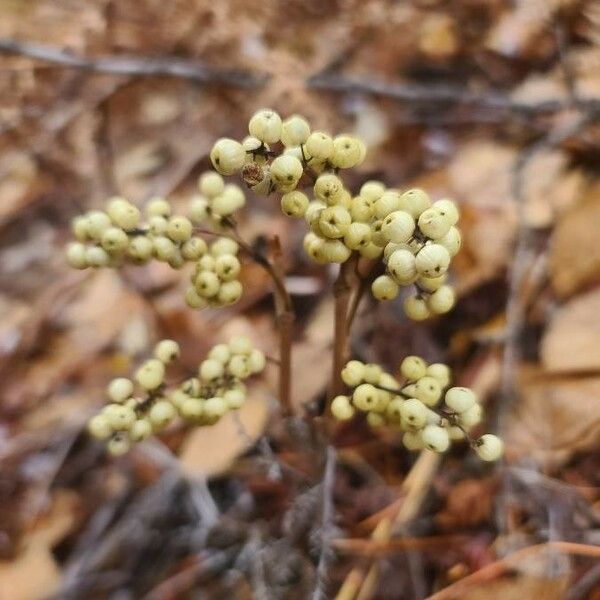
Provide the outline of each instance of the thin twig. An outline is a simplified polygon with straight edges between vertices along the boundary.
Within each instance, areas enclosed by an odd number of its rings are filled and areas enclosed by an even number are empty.
[[[336,452],[334,446],[327,446],[326,451],[326,456],[325,469],[322,486],[322,511],[321,534],[321,549],[318,563],[316,571],[316,579],[315,588],[312,596],[312,600],[320,600],[327,597],[325,591],[325,584],[328,569],[331,550],[331,537],[333,526],[334,509],[333,502],[333,489],[335,481]]]
[[[600,558],[600,547],[564,541],[551,541],[527,547],[512,553],[507,556],[492,563],[467,576],[455,583],[428,597],[427,600],[451,600],[462,597],[467,591],[475,585],[489,582],[519,566],[526,557],[545,550],[551,550],[569,554]]]
[[[98,73],[131,76],[166,76],[180,78],[202,83],[215,83],[245,88],[257,88],[263,86],[268,79],[264,76],[256,76],[244,71],[220,70],[205,66],[194,60],[174,57],[160,58],[133,55],[85,57],[74,54],[66,50],[46,45],[7,38],[0,38],[0,53],[23,56],[67,68],[71,68]]]
[[[348,310],[347,323],[347,329],[350,330],[357,314],[360,303],[370,283],[371,276],[377,267],[379,266],[378,263],[373,261],[369,266],[366,273],[362,274],[359,268],[359,262],[357,262],[356,269],[356,274],[359,280],[359,283],[350,301],[350,305]]]
[[[352,282],[355,276],[354,272],[357,260],[357,255],[353,254],[348,260],[341,265],[338,276],[334,284],[334,300],[335,304],[334,325],[333,360],[333,367],[330,388],[330,396],[334,397],[341,394],[344,388],[341,376],[341,372],[347,358],[348,352],[349,329],[348,324],[349,305],[352,289]]]

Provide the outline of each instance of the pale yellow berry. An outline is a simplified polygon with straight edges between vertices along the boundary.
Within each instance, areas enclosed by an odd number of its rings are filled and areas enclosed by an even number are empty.
[[[358,386],[354,391],[352,395],[352,401],[355,407],[365,412],[373,410],[377,407],[379,400],[379,394],[377,388],[367,382]]]
[[[257,138],[263,142],[271,144],[279,141],[282,133],[282,120],[278,113],[270,109],[262,109],[254,114],[251,118],[248,125],[248,130],[251,136]]]
[[[433,292],[439,289],[443,285],[447,278],[447,273],[440,276],[431,278],[421,276],[416,279],[416,284],[421,290],[429,292]]]
[[[334,147],[333,139],[326,133],[319,131],[317,131],[310,134],[306,140],[305,147],[308,154],[314,159],[318,161],[327,161],[332,156]]]
[[[276,157],[271,164],[270,173],[273,181],[279,186],[294,186],[299,180],[303,172],[303,167],[301,162],[296,157],[289,155],[281,155]]]
[[[202,309],[206,308],[209,304],[206,298],[199,295],[195,287],[196,286],[187,286],[185,293],[185,300],[187,304],[190,308],[197,309]]]
[[[72,242],[67,245],[65,254],[69,266],[76,269],[84,269],[88,267],[86,246],[80,242]]]
[[[194,236],[182,244],[181,249],[181,253],[183,258],[187,261],[196,261],[205,254],[208,250],[206,242],[201,238]]]
[[[117,457],[122,456],[128,452],[131,447],[131,443],[128,437],[122,434],[119,434],[110,439],[107,444],[107,450],[111,456]]]
[[[368,224],[371,220],[373,216],[373,210],[372,206],[367,199],[361,196],[359,196],[352,199],[349,210],[353,221]]]
[[[236,256],[229,254],[222,254],[215,259],[215,271],[218,277],[223,281],[232,281],[237,277],[240,271],[241,267],[240,263]]]
[[[342,238],[347,231],[351,223],[350,213],[343,207],[336,205],[325,209],[320,213],[319,224],[319,229],[322,234],[327,237],[333,239]]]
[[[370,411],[367,415],[367,422],[370,427],[380,427],[385,425],[385,419],[380,413]]]
[[[229,346],[226,344],[221,343],[216,345],[210,350],[208,354],[208,358],[216,360],[226,365],[231,357],[231,352]]]
[[[201,392],[201,384],[200,380],[196,377],[189,378],[181,384],[181,390],[186,394],[193,397],[199,397]]]
[[[364,378],[367,383],[372,384],[378,384],[383,373],[382,368],[378,364],[372,363],[366,363],[365,365]]]
[[[377,300],[385,301],[394,299],[398,296],[399,290],[398,284],[388,275],[382,275],[373,280],[371,287],[373,295]]]
[[[309,232],[304,238],[303,242],[303,246],[308,255],[314,260],[319,263],[323,263],[326,262],[323,256],[323,251],[325,240],[312,232]]]
[[[223,397],[216,396],[206,400],[204,404],[204,414],[210,418],[215,418],[217,419],[225,415],[228,409],[228,405]]]
[[[148,417],[154,428],[159,430],[167,426],[176,416],[176,408],[167,400],[162,399],[156,401],[151,407],[148,413]]]
[[[174,216],[168,221],[167,234],[170,239],[177,243],[182,243],[188,241],[191,237],[193,229],[192,223],[187,217],[181,216]]]
[[[281,208],[283,213],[292,218],[300,218],[304,216],[309,205],[309,198],[302,192],[295,190],[296,191],[289,192],[283,195],[281,199]]]
[[[404,401],[400,409],[401,421],[407,428],[418,429],[424,427],[427,421],[427,409],[423,402],[418,399],[412,398]]]
[[[463,413],[471,408],[476,403],[477,399],[475,394],[471,389],[463,387],[452,387],[446,392],[445,399],[445,403],[449,408],[458,413]]]
[[[105,212],[97,210],[94,210],[87,213],[85,217],[86,221],[87,233],[90,239],[97,241],[99,242],[105,230],[111,226],[111,217]]]
[[[259,373],[263,371],[266,365],[266,358],[263,352],[257,349],[253,349],[248,356],[248,366],[252,374]]]
[[[221,283],[218,276],[214,272],[208,271],[202,271],[197,276],[194,283],[196,290],[201,297],[208,298],[212,298],[217,295],[221,286]]]
[[[107,387],[107,394],[112,401],[118,403],[124,402],[124,401],[132,396],[134,388],[132,381],[126,378],[120,377],[112,380]]]
[[[391,242],[386,244],[384,248],[383,255],[383,259],[386,264],[389,260],[390,256],[397,250],[407,250],[413,254],[410,245],[406,243],[395,243]]]
[[[314,192],[316,197],[330,205],[335,204],[338,198],[342,195],[344,187],[342,182],[339,177],[331,173],[324,173],[318,177],[314,185]]]
[[[417,275],[416,264],[416,260],[413,254],[409,250],[399,249],[393,252],[388,259],[387,268],[388,272],[399,285],[407,285],[414,281]]]
[[[340,395],[334,398],[331,403],[331,412],[334,417],[338,420],[342,421],[351,419],[355,415],[355,410],[350,401],[350,399],[348,396]]]
[[[217,301],[222,305],[227,306],[236,303],[242,297],[243,291],[243,287],[240,281],[236,280],[223,282],[220,287],[217,296]]]
[[[209,359],[203,360],[199,367],[199,374],[200,378],[204,381],[210,382],[215,380],[223,376],[225,371],[223,363],[215,359]]]
[[[453,307],[455,303],[455,294],[453,289],[450,286],[444,285],[431,294],[427,300],[427,305],[432,314],[443,314],[449,312]]]
[[[198,181],[198,186],[201,194],[209,198],[213,198],[221,194],[224,189],[224,180],[220,174],[212,171],[208,171],[201,174]]]
[[[270,150],[270,146],[254,136],[246,136],[242,141],[242,145],[248,155],[246,159],[247,163],[263,164],[265,157],[256,152],[261,149],[269,151]]]
[[[149,419],[145,418],[141,418],[143,419],[138,419],[134,422],[129,431],[129,435],[130,439],[134,442],[140,442],[147,439],[151,436],[152,432],[152,425]]]
[[[310,125],[301,115],[293,115],[282,122],[281,140],[285,147],[298,146],[306,142],[310,134]]]
[[[153,390],[159,387],[164,382],[165,366],[159,359],[149,359],[142,364],[137,370],[135,374],[135,379],[141,387],[147,390]]]
[[[312,200],[309,204],[305,212],[304,217],[306,222],[311,226],[318,221],[323,210],[327,207],[326,203],[320,200]]]
[[[450,229],[451,225],[448,220],[437,211],[431,208],[422,212],[418,219],[418,227],[422,234],[431,239],[436,240],[446,235]]]
[[[421,433],[420,431],[408,431],[403,434],[402,438],[402,442],[406,449],[410,451],[415,451],[420,450],[424,448],[424,444]]]
[[[154,254],[159,261],[167,262],[176,256],[177,247],[173,241],[167,237],[163,236],[157,236],[152,239],[153,248]]]
[[[149,200],[145,207],[145,212],[148,218],[155,216],[161,216],[166,218],[170,216],[171,212],[171,207],[169,203],[164,198],[158,197],[154,197]]]
[[[481,405],[476,402],[471,408],[459,414],[458,419],[459,423],[466,429],[470,429],[480,423],[483,417],[483,413]]]
[[[450,446],[450,439],[447,430],[440,426],[436,425],[428,425],[421,431],[421,436],[425,447],[435,452],[440,453],[447,451]]]
[[[412,355],[404,358],[401,363],[400,370],[401,375],[410,381],[417,381],[426,375],[427,363],[422,358]]]
[[[432,208],[441,214],[450,224],[454,226],[458,222],[460,217],[458,208],[456,204],[452,201],[448,199],[442,199],[433,203]]]
[[[364,381],[365,365],[360,361],[356,360],[352,360],[347,362],[341,372],[341,378],[345,384],[351,387],[355,387]]]
[[[382,233],[386,239],[387,242],[404,243],[411,239],[415,229],[415,222],[412,216],[406,212],[402,211],[394,211],[386,216],[383,220],[382,229]]]
[[[484,434],[475,442],[475,451],[481,460],[490,462],[498,460],[502,455],[504,451],[504,444],[502,440],[493,434]]]
[[[345,245],[340,239],[326,239],[323,244],[321,252],[326,262],[335,263],[342,263],[349,259],[351,254],[351,250],[345,246]]]
[[[221,217],[226,217],[232,215],[239,207],[239,201],[236,197],[224,193],[214,198],[211,203],[211,208],[212,214]]]
[[[250,355],[253,349],[252,340],[246,336],[239,335],[231,338],[228,343],[230,349],[233,354]]]
[[[135,412],[130,407],[119,405],[113,405],[110,411],[105,414],[112,430],[117,431],[124,431],[129,429],[134,422],[136,418]]]
[[[115,225],[126,231],[131,231],[137,228],[139,224],[141,216],[139,209],[131,203],[125,201],[115,205],[109,214],[110,218]]]
[[[462,242],[460,231],[456,227],[452,226],[446,234],[442,237],[436,240],[436,243],[441,245],[447,249],[451,257],[455,256],[459,252]]]
[[[412,383],[402,387],[402,392],[405,396],[414,397],[416,387],[414,383]]]
[[[372,260],[378,258],[383,252],[383,248],[382,248],[371,242],[361,247],[359,250],[360,255],[364,257]]]
[[[430,317],[431,315],[426,302],[422,298],[415,296],[410,296],[405,299],[403,306],[404,311],[408,318],[415,321],[422,321]]]
[[[154,356],[165,364],[170,364],[179,358],[180,352],[179,344],[173,340],[166,339],[161,341],[154,347]]]
[[[394,397],[388,404],[386,410],[386,416],[388,420],[392,423],[400,424],[401,420],[401,410],[405,400],[398,397]]]
[[[88,220],[86,216],[81,215],[74,218],[71,223],[71,228],[72,232],[76,239],[82,242],[87,241],[91,236],[89,235]]]
[[[85,259],[87,266],[99,268],[108,266],[110,263],[110,257],[108,253],[102,248],[98,246],[90,246],[85,249]]]
[[[230,238],[226,237],[221,237],[211,244],[210,250],[211,254],[215,257],[222,255],[236,255],[238,251],[238,245],[236,241]]]
[[[427,193],[423,189],[415,188],[406,191],[401,196],[399,209],[406,211],[416,219],[426,210],[431,206],[431,201]]]
[[[450,256],[446,248],[438,244],[428,244],[421,249],[416,256],[415,265],[418,273],[427,277],[437,277],[444,274],[448,269],[450,262]]]
[[[90,435],[96,439],[103,440],[109,438],[113,431],[109,420],[107,416],[103,414],[98,414],[90,419],[87,425],[87,429]]]
[[[170,259],[167,261],[170,266],[175,269],[179,269],[183,267],[186,262],[183,256],[179,247],[176,247],[174,252]]]
[[[224,392],[223,397],[228,409],[231,410],[239,409],[244,403],[246,399],[246,395],[244,391],[239,389],[232,389]]]
[[[446,365],[441,363],[433,363],[427,367],[426,374],[431,377],[435,378],[440,384],[443,390],[449,385],[451,379],[451,372],[450,368]]]
[[[181,414],[186,420],[194,422],[194,421],[198,421],[204,412],[204,401],[198,398],[186,398],[181,404],[179,409]]]
[[[348,227],[347,231],[345,232],[343,241],[346,246],[352,250],[358,250],[361,248],[366,246],[371,240],[371,229],[368,224],[359,222],[352,222]]]
[[[241,169],[245,162],[246,156],[246,152],[242,145],[235,140],[228,138],[220,138],[214,145],[211,151],[210,156],[211,161],[216,171],[222,175],[232,175]]]
[[[237,378],[244,379],[250,376],[250,370],[248,364],[248,357],[243,355],[238,355],[233,356],[230,360],[227,365],[227,372]]]
[[[400,194],[394,190],[386,190],[376,201],[373,206],[374,214],[377,219],[383,219],[391,213],[401,209]]]
[[[209,208],[209,201],[206,197],[198,195],[194,195],[190,201],[189,206],[189,212],[192,222],[199,225],[207,221],[210,215]]]
[[[371,241],[378,246],[383,248],[387,245],[387,241],[382,231],[383,223],[383,219],[379,219],[371,222],[371,231],[372,229],[371,237]]]
[[[129,244],[129,239],[125,231],[117,227],[108,227],[103,233],[101,239],[101,245],[108,253],[120,253],[126,250]]]
[[[371,205],[382,196],[386,189],[384,184],[378,181],[367,181],[360,187],[359,195],[368,201]]]
[[[442,389],[438,380],[429,376],[423,376],[415,384],[415,397],[428,406],[435,406],[440,400],[442,393]]]
[[[346,135],[339,135],[334,138],[333,143],[333,153],[330,160],[333,166],[344,169],[353,167],[359,164],[364,156],[363,149],[361,145],[361,141],[352,136]]]
[[[202,256],[199,260],[197,264],[197,273],[204,271],[215,271],[216,261],[215,257],[209,254]]]
[[[163,216],[157,215],[150,217],[148,221],[149,233],[154,236],[162,236],[166,234],[168,226],[168,219]]]

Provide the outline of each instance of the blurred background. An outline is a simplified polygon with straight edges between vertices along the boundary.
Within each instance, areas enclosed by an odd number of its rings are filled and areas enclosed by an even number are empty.
[[[600,343],[600,152],[600,3],[592,0],[285,0],[86,0],[0,0],[0,600],[186,598],[333,598],[349,575],[359,582],[374,563],[373,585],[360,598],[416,599],[452,585],[441,598],[600,599]],[[464,248],[453,263],[458,305],[449,316],[423,324],[408,322],[399,303],[364,302],[352,338],[352,355],[395,369],[402,357],[412,353],[451,364],[459,381],[476,389],[486,405],[486,430],[498,431],[507,442],[506,460],[496,467],[485,466],[460,444],[442,462],[407,474],[415,462],[392,434],[377,434],[358,422],[336,433],[336,469],[324,475],[325,446],[300,418],[283,423],[277,412],[274,368],[253,390],[241,413],[207,429],[174,429],[114,460],[82,431],[88,418],[104,401],[104,387],[111,378],[128,373],[159,338],[172,337],[183,345],[183,364],[193,368],[211,346],[235,333],[248,334],[267,354],[278,354],[269,279],[251,262],[243,266],[244,298],[232,308],[196,312],[182,302],[188,276],[157,263],[137,269],[74,272],[66,267],[62,253],[72,217],[118,193],[139,204],[154,195],[166,195],[183,208],[218,136],[244,137],[249,116],[264,106],[307,116],[314,128],[359,134],[369,147],[366,161],[345,180],[355,189],[372,177],[402,188],[422,186],[435,198],[450,196],[460,203]],[[301,245],[304,226],[282,216],[276,199],[250,197],[239,228],[251,241],[277,231],[283,240],[289,285],[299,316],[296,326],[293,399],[299,413],[318,414],[327,394],[332,327],[331,272],[306,260]],[[367,540],[375,524],[402,508],[408,489],[414,502],[389,542],[375,546]]]

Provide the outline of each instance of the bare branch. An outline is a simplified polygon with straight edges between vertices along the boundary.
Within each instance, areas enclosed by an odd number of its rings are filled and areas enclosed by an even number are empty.
[[[7,38],[0,38],[0,54],[18,55],[64,67],[105,74],[133,76],[165,76],[185,79],[201,83],[215,83],[245,88],[257,88],[263,86],[268,78],[263,75],[255,75],[241,70],[222,70],[208,67],[194,60],[174,57],[160,58],[133,55],[85,57],[51,46]]]

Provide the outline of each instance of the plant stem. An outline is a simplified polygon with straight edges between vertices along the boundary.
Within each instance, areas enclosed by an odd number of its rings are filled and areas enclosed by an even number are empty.
[[[334,284],[334,300],[335,304],[334,313],[334,331],[332,375],[330,389],[330,395],[332,398],[342,393],[344,388],[341,376],[341,371],[347,359],[348,351],[349,329],[348,323],[349,305],[352,289],[352,282],[357,261],[357,255],[353,254],[347,261],[340,266],[340,270],[337,278]]]
[[[269,256],[266,256],[254,248],[242,238],[237,229],[235,222],[228,220],[226,222],[232,234],[221,234],[201,229],[197,232],[215,235],[223,235],[236,241],[243,250],[258,264],[263,267],[272,280],[274,287],[273,291],[276,317],[276,324],[279,336],[279,382],[278,386],[279,398],[285,416],[293,414],[293,408],[291,396],[291,370],[293,329],[295,314],[291,297],[285,285],[285,272],[280,241],[278,236],[273,236],[269,243]]]

